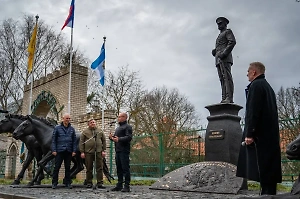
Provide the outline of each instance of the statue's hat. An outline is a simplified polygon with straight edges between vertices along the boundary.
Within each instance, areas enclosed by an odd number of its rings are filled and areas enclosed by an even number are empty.
[[[229,20],[227,18],[223,17],[219,17],[216,19],[216,23],[218,23],[218,21],[224,21],[228,24],[229,24]]]

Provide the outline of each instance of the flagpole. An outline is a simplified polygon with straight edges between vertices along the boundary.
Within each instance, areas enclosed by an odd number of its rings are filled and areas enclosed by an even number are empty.
[[[104,132],[104,102],[102,102],[102,131]],[[102,96],[104,97],[104,94],[105,94],[105,83],[104,83],[104,85],[103,85]],[[103,37],[103,40],[104,40],[104,49],[105,49],[106,36]],[[104,73],[105,73],[105,70],[104,70]],[[104,75],[104,78],[105,78],[105,75]],[[105,82],[105,79],[104,79],[104,82]],[[106,61],[106,60],[105,60]],[[105,66],[105,65],[104,65]]]
[[[73,47],[72,48],[73,44],[73,26],[71,29],[71,39],[70,54],[70,63],[69,78],[69,84],[68,99],[68,113],[71,114],[71,101],[70,103],[71,97],[71,78],[72,74],[71,76],[72,68],[72,61],[73,49],[72,51]]]
[[[29,100],[28,115],[32,114],[31,113],[32,98],[33,82],[34,78],[33,74],[34,58],[34,54],[36,53],[33,53],[33,60],[32,65],[31,78],[30,93]],[[38,22],[39,17],[38,15],[35,16],[36,20],[36,27]],[[35,51],[35,48],[34,49]]]

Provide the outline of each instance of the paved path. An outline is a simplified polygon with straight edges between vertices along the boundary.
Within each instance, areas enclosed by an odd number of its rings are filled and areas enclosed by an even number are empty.
[[[236,195],[232,194],[212,194],[208,193],[188,192],[173,191],[155,190],[149,189],[149,186],[132,186],[130,193],[115,192],[109,191],[113,186],[106,186],[106,190],[100,189],[95,190],[86,188],[81,185],[74,185],[73,189],[67,189],[64,187],[59,185],[57,189],[53,190],[50,185],[42,185],[38,187],[30,188],[23,185],[17,186],[4,185],[0,185],[0,199],[1,197],[1,193],[9,194],[15,196],[10,198],[20,199],[24,198],[55,199],[86,199],[84,198],[93,199],[129,199],[127,198],[138,199],[200,199],[204,198],[215,199],[235,199],[246,196],[251,197],[259,196],[257,191],[246,191],[240,192]],[[17,197],[22,196],[24,197]]]

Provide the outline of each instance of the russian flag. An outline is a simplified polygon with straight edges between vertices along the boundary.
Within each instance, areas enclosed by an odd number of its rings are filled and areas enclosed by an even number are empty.
[[[74,20],[75,3],[75,0],[72,0],[71,3],[69,11],[69,14],[66,20],[65,21],[65,22],[62,28],[60,29],[63,30],[66,26],[72,28],[73,28]]]
[[[101,85],[104,86],[105,78],[105,42],[104,42],[101,48],[101,51],[99,57],[91,64],[91,68],[94,69],[97,74]]]

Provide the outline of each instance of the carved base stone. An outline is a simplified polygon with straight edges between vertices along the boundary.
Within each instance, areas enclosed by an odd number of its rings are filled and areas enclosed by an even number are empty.
[[[236,166],[232,164],[224,162],[199,162],[197,163],[191,164],[180,168],[169,173],[164,176],[154,183],[150,188],[151,189],[169,190],[178,191],[188,191],[197,192],[212,193],[237,194],[241,187],[243,179],[235,176],[236,172]]]
[[[217,104],[206,106],[210,113],[210,116],[207,117],[208,123],[205,139],[205,161],[220,161],[227,162],[232,164],[237,165],[238,158],[240,146],[241,146],[242,132],[240,121],[241,118],[238,115],[239,110],[243,108],[239,105],[227,103],[220,103],[222,104]]]

